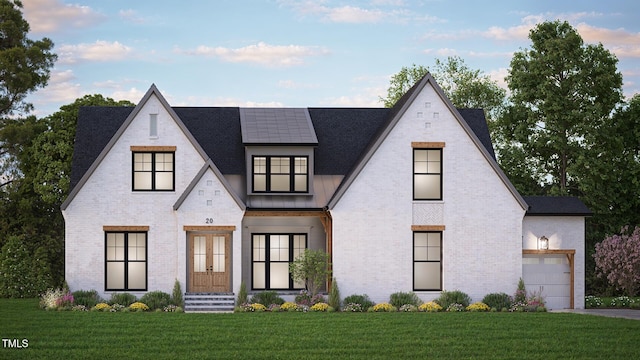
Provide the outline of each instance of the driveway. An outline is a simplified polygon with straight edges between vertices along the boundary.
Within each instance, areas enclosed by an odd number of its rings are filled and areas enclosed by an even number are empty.
[[[581,314],[610,317],[619,318],[623,318],[636,320],[640,320],[640,310],[622,309],[564,309],[560,310],[554,310],[551,312],[567,312]]]

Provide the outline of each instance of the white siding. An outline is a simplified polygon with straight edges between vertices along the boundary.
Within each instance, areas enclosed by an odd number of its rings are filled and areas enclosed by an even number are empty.
[[[522,271],[521,245],[523,209],[431,86],[427,85],[370,160],[332,211],[334,222],[333,250],[334,274],[344,296],[366,293],[376,302],[387,301],[390,294],[399,291],[411,291],[413,287],[412,225],[443,225],[447,228],[443,233],[443,290],[462,290],[478,301],[489,292],[514,292]],[[443,201],[412,201],[412,142],[446,142],[443,152]],[[426,301],[438,296],[440,292],[417,292]]]

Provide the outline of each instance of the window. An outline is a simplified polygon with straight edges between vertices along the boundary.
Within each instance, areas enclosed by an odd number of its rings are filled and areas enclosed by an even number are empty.
[[[442,232],[413,232],[413,276],[414,282],[413,286],[414,290],[442,290]]]
[[[295,283],[292,279],[289,272],[289,264],[305,251],[306,247],[307,238],[306,234],[252,234],[252,289],[299,289],[304,288],[304,283]]]
[[[105,266],[106,290],[146,290],[147,286],[147,264],[146,260],[147,256],[147,232],[106,232],[105,257]]]
[[[308,192],[308,156],[252,156],[253,165],[253,192],[278,193],[304,193]]]
[[[174,191],[175,174],[174,169],[174,152],[133,152],[133,191]]]
[[[413,183],[414,181],[413,196],[414,200],[442,200],[442,149],[414,149],[413,152]]]

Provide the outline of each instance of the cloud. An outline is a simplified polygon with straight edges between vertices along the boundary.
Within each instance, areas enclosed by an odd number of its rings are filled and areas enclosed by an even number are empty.
[[[137,104],[145,94],[145,91],[140,90],[134,87],[127,89],[118,89],[113,92],[108,96],[117,101],[123,100],[127,100],[135,104]]]
[[[61,104],[69,104],[86,94],[81,88],[80,84],[77,83],[77,79],[72,70],[67,70],[61,71],[54,68],[50,74],[50,78],[46,87],[35,92],[28,100],[34,104],[34,115],[41,117],[47,116],[58,111]]]
[[[328,22],[357,24],[370,23],[407,23],[411,21],[442,22],[445,21],[433,16],[418,15],[404,8],[405,2],[401,0],[375,0],[371,3],[374,7],[368,8],[348,5],[340,6],[324,6],[322,1],[308,1],[280,0],[279,3],[284,6],[289,7],[302,16],[308,16]]]
[[[321,47],[314,47],[294,45],[270,45],[263,42],[257,44],[239,48],[232,48],[200,46],[193,50],[174,50],[177,52],[197,56],[215,57],[227,62],[238,63],[244,62],[253,63],[265,66],[276,67],[285,67],[296,66],[304,64],[305,58],[329,54],[328,50]]]
[[[138,15],[137,11],[130,9],[126,9],[128,10],[120,10],[119,13],[120,18],[128,22],[132,22],[138,24],[142,24],[146,22],[146,19]]]
[[[95,62],[117,61],[125,59],[132,52],[131,48],[117,41],[113,42],[109,42],[99,40],[94,43],[89,44],[85,43],[76,45],[63,45],[56,49],[59,56],[59,64],[73,64],[84,61]]]
[[[421,51],[425,54],[430,55],[436,55],[440,57],[458,56],[462,57],[475,58],[510,58],[513,56],[513,52],[481,52],[470,50],[459,50],[450,48],[430,49],[431,48]]]
[[[292,89],[312,89],[317,88],[320,86],[316,84],[308,84],[292,81],[294,80],[280,80],[277,85],[279,88]]]
[[[491,70],[488,74],[491,80],[496,81],[497,85],[504,89],[508,89],[508,85],[505,79],[509,73],[509,69],[505,68],[500,68],[496,70]]]
[[[46,103],[71,103],[85,94],[81,89],[80,85],[75,81],[77,80],[72,70],[65,70],[63,71],[53,70],[50,75],[48,86],[38,92],[39,98],[39,102]]]
[[[601,43],[619,58],[640,58],[640,49],[638,45],[640,42],[640,33],[630,32],[622,28],[616,29],[610,29],[594,27],[584,23],[581,23],[575,26],[579,33],[587,43]]]
[[[370,94],[375,90],[373,89],[365,89],[365,93],[353,95],[328,98],[322,101],[321,105],[324,106],[347,107],[356,107],[369,108],[373,107],[378,108],[382,106],[382,105],[379,99],[378,94],[383,93],[380,89],[375,89],[377,95]]]
[[[31,31],[35,33],[50,33],[59,31],[70,27],[77,28],[83,28],[95,25],[97,23],[102,21],[105,17],[91,9],[90,7],[73,4],[65,4],[58,0],[29,0],[23,2],[24,17],[29,22]]]

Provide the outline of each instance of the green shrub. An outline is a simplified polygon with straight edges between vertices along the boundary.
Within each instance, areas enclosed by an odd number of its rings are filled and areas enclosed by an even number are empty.
[[[178,307],[182,307],[184,303],[183,296],[180,283],[176,278],[172,292],[171,300],[171,304],[172,304]]]
[[[133,303],[136,302],[137,299],[135,295],[128,293],[113,293],[109,301],[109,304],[113,305],[114,304],[119,304],[127,307]]]
[[[347,305],[348,304],[358,304],[360,305],[362,310],[366,311],[371,307],[375,305],[366,294],[362,295],[353,294],[343,299],[343,304]]]
[[[422,300],[413,292],[397,292],[390,295],[390,304],[397,308],[399,308],[405,305],[412,305],[417,307],[422,304]]]
[[[471,300],[470,296],[463,292],[459,290],[455,290],[453,291],[443,291],[439,297],[434,301],[440,305],[443,309],[448,309],[450,305],[455,304],[460,304],[464,308],[470,305]]]
[[[83,305],[87,308],[92,308],[99,303],[103,301],[98,294],[96,290],[79,290],[72,293],[74,300],[75,305]]]
[[[162,309],[171,303],[171,296],[168,294],[161,291],[154,291],[144,294],[140,299],[140,301],[148,306],[150,310]]]
[[[14,236],[10,236],[0,251],[0,297],[15,298],[30,298],[35,297],[46,290],[47,286],[32,286],[37,282],[32,255],[25,245],[22,237]]]
[[[601,298],[596,296],[590,295],[589,295],[585,297],[585,307],[588,308],[596,308],[601,307],[603,306],[603,302]]]
[[[339,291],[338,284],[335,278],[332,279],[332,284],[329,296],[328,302],[330,307],[331,307],[338,311],[340,308],[341,304],[340,295]]]
[[[502,293],[492,293],[488,294],[482,299],[482,303],[484,303],[491,308],[499,309],[506,308],[511,308],[512,300],[510,295],[500,292]]]
[[[240,305],[248,303],[248,298],[246,285],[244,281],[245,280],[241,281],[238,297],[236,303],[236,305]]]
[[[285,302],[277,293],[276,291],[263,291],[252,296],[250,303],[254,304],[257,303],[264,305],[266,307],[272,304],[281,305]]]

